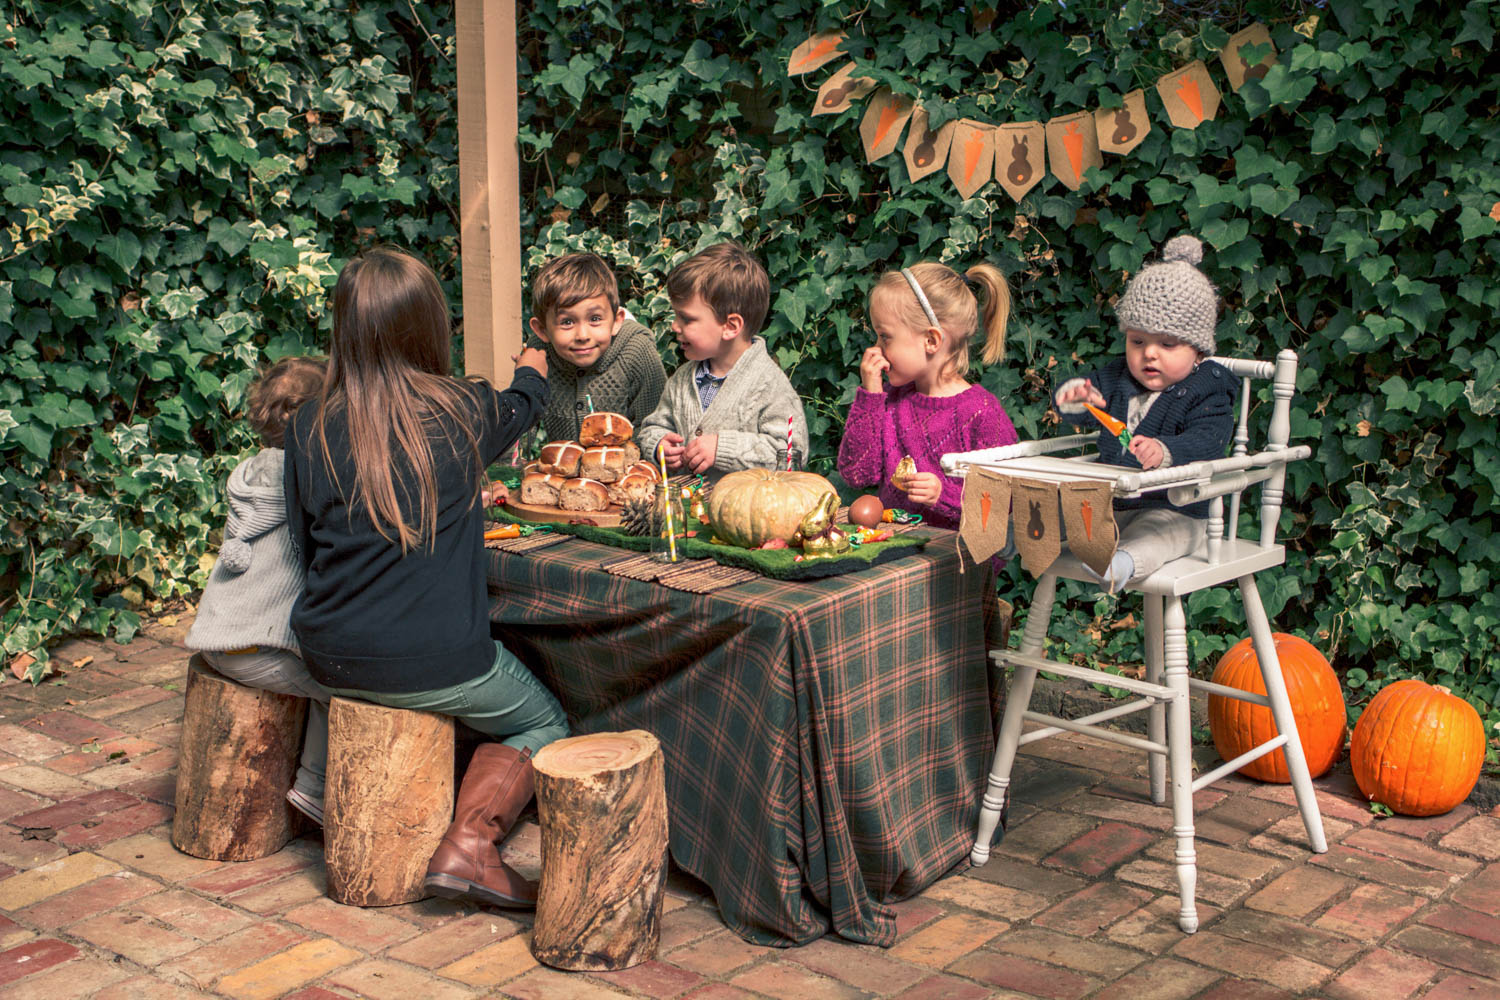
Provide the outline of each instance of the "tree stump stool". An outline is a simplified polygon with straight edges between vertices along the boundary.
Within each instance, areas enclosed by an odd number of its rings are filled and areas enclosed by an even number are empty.
[[[340,903],[361,906],[384,906],[416,901],[426,896],[422,883],[429,862],[454,814],[454,723],[452,717],[421,711],[395,709],[369,703],[335,697],[330,701],[328,766],[325,799],[325,858],[329,896]]]
[[[172,843],[184,853],[209,860],[250,861],[278,852],[294,834],[294,814],[284,798],[295,778],[305,726],[306,704],[303,698],[245,686],[214,672],[197,653],[189,660],[175,797]]]
[[[540,826],[542,870],[531,951],[539,961],[556,968],[578,971],[608,971],[624,969],[651,959],[658,948],[668,846],[668,834],[663,758],[657,738],[647,732],[637,730],[567,738],[548,744],[533,759]]]

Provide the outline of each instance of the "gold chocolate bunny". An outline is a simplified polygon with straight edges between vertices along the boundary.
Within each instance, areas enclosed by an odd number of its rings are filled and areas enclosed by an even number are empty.
[[[852,546],[846,533],[836,527],[835,519],[839,506],[839,499],[836,493],[827,492],[803,517],[793,543],[800,543],[806,559],[835,557],[850,550]]]

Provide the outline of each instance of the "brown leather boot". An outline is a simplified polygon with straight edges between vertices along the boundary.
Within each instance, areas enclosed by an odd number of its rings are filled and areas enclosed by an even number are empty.
[[[465,896],[500,907],[530,908],[536,905],[537,886],[500,860],[499,845],[534,794],[534,778],[529,749],[521,751],[496,743],[479,745],[460,785],[453,821],[430,861],[423,887],[433,894],[447,898]]]

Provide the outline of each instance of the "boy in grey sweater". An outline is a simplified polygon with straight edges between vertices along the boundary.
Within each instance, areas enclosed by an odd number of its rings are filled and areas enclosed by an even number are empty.
[[[802,401],[757,335],[769,307],[769,277],[760,262],[736,242],[725,242],[709,247],[676,267],[666,281],[674,316],[672,330],[686,360],[670,377],[659,405],[637,429],[636,438],[643,453],[654,458],[659,444],[669,469],[706,474],[715,480],[725,472],[755,467],[786,468],[790,443],[792,462],[799,466],[807,457],[809,438]]]
[[[290,626],[290,613],[304,586],[304,571],[289,536],[283,482],[284,462],[283,441],[286,425],[298,408],[321,392],[326,362],[322,359],[289,356],[275,363],[250,387],[247,420],[260,435],[264,448],[235,467],[226,485],[230,511],[218,556],[184,645],[199,652],[215,671],[248,686],[307,698],[309,707],[302,758],[288,801],[321,825],[327,752],[327,691],[311,678],[299,655],[299,646]]]

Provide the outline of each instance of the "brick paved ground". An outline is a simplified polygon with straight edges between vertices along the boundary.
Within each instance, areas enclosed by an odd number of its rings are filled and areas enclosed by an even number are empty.
[[[1175,880],[1167,810],[1143,802],[1143,760],[1094,743],[1048,740],[1022,759],[1011,830],[989,865],[950,877],[900,906],[901,940],[887,951],[827,939],[788,952],[749,945],[720,925],[712,901],[691,879],[673,877],[658,960],[618,975],[567,975],[536,966],[527,949],[530,918],[438,901],[362,911],[326,899],[320,839],[303,837],[273,857],[239,865],[205,862],[177,853],[168,842],[186,653],[177,645],[186,623],[155,627],[126,647],[73,641],[56,652],[67,673],[36,688],[11,681],[0,687],[0,996],[11,998],[293,997],[308,1000],[358,996],[411,1000],[496,996],[527,998],[967,998],[1000,997],[1258,1000],[1287,997],[1471,1000],[1500,997],[1500,808],[1483,816],[1467,805],[1436,819],[1375,819],[1358,800],[1346,770],[1319,782],[1330,852],[1311,857],[1288,789],[1232,780],[1199,795],[1200,933],[1184,937],[1175,927]],[[507,850],[518,865],[535,864],[535,825],[522,828]]]

